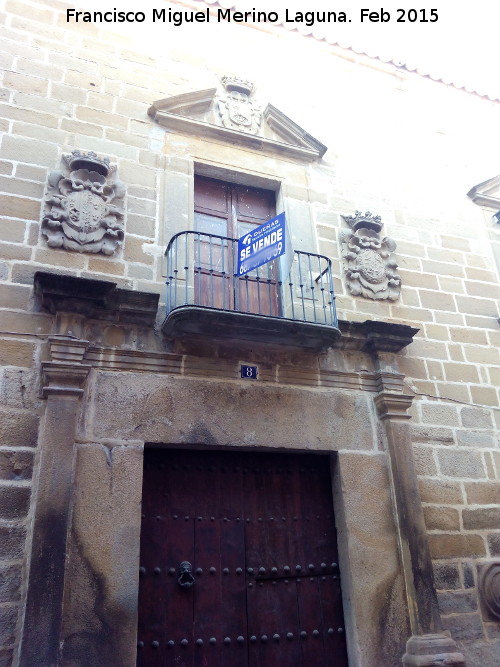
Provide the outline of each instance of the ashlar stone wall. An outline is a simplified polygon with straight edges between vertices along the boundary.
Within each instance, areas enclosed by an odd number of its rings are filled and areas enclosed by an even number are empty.
[[[57,0],[2,0],[0,14],[0,129],[2,133],[0,149],[0,531],[0,664],[10,665],[22,621],[24,594],[22,568],[30,537],[30,498],[32,474],[36,482],[37,428],[45,407],[40,395],[39,369],[54,322],[33,294],[33,277],[37,270],[112,281],[121,287],[164,295],[164,248],[171,234],[169,210],[189,221],[193,159],[214,169],[223,150],[217,142],[176,135],[157,125],[146,113],[153,102],[178,94],[217,86],[227,70],[255,81],[258,100],[271,102],[330,148],[323,158],[300,169],[283,161],[256,172],[253,150],[239,152],[242,172],[255,178],[274,178],[279,170],[287,181],[286,206],[309,229],[303,241],[332,259],[339,317],[348,321],[381,320],[420,328],[412,344],[397,355],[397,369],[406,375],[406,389],[416,394],[411,412],[414,449],[443,620],[472,666],[493,667],[500,651],[500,626],[485,615],[478,596],[478,564],[500,558],[500,393],[499,269],[492,250],[498,239],[498,224],[466,195],[472,187],[498,173],[498,103],[292,32],[239,25],[187,26],[166,35],[166,27],[129,27],[65,22],[67,3]],[[113,257],[50,249],[41,233],[42,200],[49,172],[61,167],[61,156],[77,149],[109,157],[126,187],[125,242]],[[346,288],[339,234],[356,210],[382,216],[383,232],[397,243],[395,254],[402,283],[400,299],[392,302],[355,297]],[[145,338],[109,329],[105,345],[132,351],[141,345],[158,353],[165,345],[154,333]],[[332,368],[338,355],[324,356],[323,368]],[[264,54],[280,52],[272,67]]]

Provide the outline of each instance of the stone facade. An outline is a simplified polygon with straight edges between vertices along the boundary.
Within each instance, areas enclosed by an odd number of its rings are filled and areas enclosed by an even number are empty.
[[[128,26],[67,22],[64,1],[4,0],[1,13],[0,196],[0,665],[89,665],[134,665],[143,448],[148,443],[167,446],[271,448],[330,452],[350,665],[369,667],[422,664],[422,657],[445,655],[454,665],[494,667],[499,657],[498,572],[500,553],[500,309],[500,226],[494,215],[499,209],[497,102],[277,27],[265,31],[239,24],[186,25],[164,36],[168,26]],[[320,353],[291,346],[206,340],[168,341],[160,332],[165,310],[165,249],[173,234],[193,227],[193,174],[275,190],[278,210],[286,212],[294,248],[331,257],[341,337]],[[112,253],[76,252],[47,244],[45,194],[51,174],[73,150],[109,158],[127,192],[119,191],[119,241]],[[346,218],[358,210],[380,215],[397,264],[398,298],[372,299],[352,292],[344,277],[342,235]],[[249,98],[228,101],[228,52],[235,75],[256,85]],[[294,84],[257,54],[270,53],[278,40]],[[254,384],[238,377],[240,363],[257,364],[260,377]],[[378,101],[369,108],[344,104],[355,90]],[[252,111],[235,126],[238,104]],[[48,588],[42,573],[57,572]],[[401,516],[411,506],[407,524]]]

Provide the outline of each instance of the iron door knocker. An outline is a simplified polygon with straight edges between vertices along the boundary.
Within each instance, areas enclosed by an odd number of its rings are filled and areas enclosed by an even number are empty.
[[[178,583],[181,587],[185,588],[189,588],[195,583],[195,579],[192,573],[192,565],[188,561],[184,561],[180,563],[178,571],[179,571]]]

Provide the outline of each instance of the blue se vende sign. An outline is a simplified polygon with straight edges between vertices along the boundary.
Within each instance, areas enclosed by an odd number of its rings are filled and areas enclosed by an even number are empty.
[[[242,236],[238,241],[238,261],[237,274],[241,276],[277,258],[285,253],[285,213],[281,213],[274,218],[264,223],[250,232]]]

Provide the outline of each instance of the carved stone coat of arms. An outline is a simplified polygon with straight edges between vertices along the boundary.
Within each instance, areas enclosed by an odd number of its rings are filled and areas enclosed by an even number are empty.
[[[396,250],[396,243],[388,237],[381,238],[379,233],[383,225],[380,216],[373,216],[369,211],[364,214],[357,210],[354,216],[344,216],[350,228],[341,230],[342,257],[344,261],[345,275],[348,288],[352,295],[378,300],[386,299],[391,301],[398,300],[400,293],[401,279],[397,272],[397,264],[392,253]]]
[[[94,152],[84,153],[74,151],[69,155],[63,156],[64,165],[68,168],[64,171],[54,171],[49,174],[47,192],[44,202],[44,213],[42,221],[42,232],[46,239],[49,247],[66,249],[74,251],[112,255],[121,244],[124,236],[123,223],[124,213],[122,207],[125,188],[121,182],[112,178],[115,168],[111,166],[107,158],[99,158]]]
[[[222,82],[227,92],[225,95],[218,96],[217,101],[217,108],[223,126],[229,128],[254,134],[258,132],[261,123],[262,115],[261,109],[255,103],[251,98],[254,87],[252,83],[236,77],[223,77]]]

